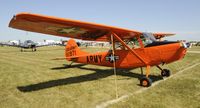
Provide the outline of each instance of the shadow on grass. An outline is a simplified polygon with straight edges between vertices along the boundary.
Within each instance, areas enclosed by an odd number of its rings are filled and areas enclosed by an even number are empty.
[[[79,67],[83,66],[87,64],[77,64],[69,66],[70,65],[63,64],[63,66],[59,67],[55,67],[50,69],[53,70],[59,70],[71,68],[81,68]]]
[[[25,86],[19,86],[16,88],[22,92],[27,92],[36,91],[53,87],[59,86],[72,84],[84,82],[96,80],[108,77],[109,76],[113,75],[113,69],[98,69],[92,68],[80,67],[84,65],[85,64],[79,64],[77,65],[71,66],[74,67],[86,70],[91,70],[95,72],[90,74],[78,76],[66,78],[53,80],[48,81],[44,82],[36,83],[38,84],[33,84]],[[135,73],[130,72],[130,70],[128,69],[123,69],[123,71],[119,71],[122,69],[118,69],[117,74],[118,75],[123,76],[127,76],[131,78],[138,78],[138,79],[142,77],[143,75]],[[161,76],[149,75],[149,76],[153,81],[154,82],[163,79]],[[52,68],[53,70],[58,69],[64,69],[69,68],[64,66],[65,67],[60,67]],[[122,72],[125,71],[127,72]]]

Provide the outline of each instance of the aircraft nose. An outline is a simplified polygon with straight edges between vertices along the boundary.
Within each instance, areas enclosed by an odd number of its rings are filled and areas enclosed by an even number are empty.
[[[183,48],[188,48],[187,44],[184,42],[180,42],[180,46]]]
[[[187,46],[185,42],[180,42],[180,51],[179,49],[180,53],[180,58],[184,58],[184,57],[186,54],[188,46]]]

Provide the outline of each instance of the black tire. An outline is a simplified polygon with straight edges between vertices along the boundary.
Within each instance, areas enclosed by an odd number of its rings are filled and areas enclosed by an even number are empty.
[[[163,76],[169,77],[171,74],[170,70],[166,69],[163,69],[161,72],[161,76],[162,76],[165,77]]]
[[[140,79],[140,85],[144,87],[148,87],[152,85],[152,80],[150,78],[144,77]]]

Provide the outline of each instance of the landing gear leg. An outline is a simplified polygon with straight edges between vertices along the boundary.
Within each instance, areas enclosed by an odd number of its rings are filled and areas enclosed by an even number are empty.
[[[159,66],[156,67],[161,70],[161,76],[165,77],[169,77],[171,74],[170,70],[166,69],[163,69]]]
[[[152,80],[148,77],[150,72],[150,67],[151,66],[147,65],[146,70],[146,75],[141,78],[140,81],[140,85],[144,87],[148,87],[152,85]],[[142,70],[141,68],[141,71],[143,74]]]
[[[69,65],[63,64],[64,66],[70,68],[74,62],[72,61]]]
[[[73,61],[67,66],[71,67],[74,62]]]
[[[143,75],[143,69],[144,68],[140,67],[141,71],[141,75]]]

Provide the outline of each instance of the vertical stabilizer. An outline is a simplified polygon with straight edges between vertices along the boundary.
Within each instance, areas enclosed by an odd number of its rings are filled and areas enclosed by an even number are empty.
[[[66,47],[65,48],[65,57],[70,58],[70,57],[79,56],[84,54],[88,54],[87,53],[83,51],[82,52],[74,39],[70,39],[67,43]]]

